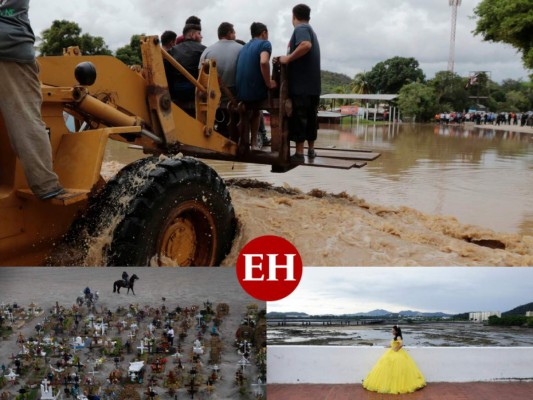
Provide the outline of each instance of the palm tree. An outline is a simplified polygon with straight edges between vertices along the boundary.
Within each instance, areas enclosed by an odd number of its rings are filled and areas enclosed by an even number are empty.
[[[357,74],[356,74],[354,78],[351,83],[350,92],[350,93],[355,94],[367,94],[371,91],[370,90],[369,84],[367,80],[367,76],[366,72],[361,72]]]

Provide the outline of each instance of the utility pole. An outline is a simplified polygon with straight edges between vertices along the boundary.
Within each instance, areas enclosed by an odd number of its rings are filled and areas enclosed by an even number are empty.
[[[456,24],[458,7],[461,5],[461,0],[449,0],[449,4],[452,8],[451,30],[450,41],[450,45],[448,65],[448,71],[452,73],[454,72],[455,47]]]

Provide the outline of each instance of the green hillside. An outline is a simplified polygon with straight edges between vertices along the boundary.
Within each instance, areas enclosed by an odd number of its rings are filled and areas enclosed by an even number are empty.
[[[344,87],[349,87],[352,81],[350,77],[344,74],[321,70],[322,95],[323,94],[335,93],[337,88]]]
[[[524,305],[519,306],[511,310],[502,313],[502,316],[523,316],[525,315],[527,311],[533,311],[533,302],[531,302]]]

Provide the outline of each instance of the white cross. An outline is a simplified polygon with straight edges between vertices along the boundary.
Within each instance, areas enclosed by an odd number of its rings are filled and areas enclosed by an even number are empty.
[[[141,351],[141,355],[145,354],[144,353],[145,348],[146,349],[144,346],[144,341],[141,341],[141,343],[139,347],[136,348],[139,349]]]
[[[254,387],[254,396],[258,397],[262,397],[264,395],[264,391],[263,386],[264,388],[265,384],[264,385],[259,377],[257,384],[251,384],[252,387]]]
[[[44,386],[44,392],[48,393],[48,385],[50,384],[50,380],[49,382],[46,378],[42,381],[42,383]]]

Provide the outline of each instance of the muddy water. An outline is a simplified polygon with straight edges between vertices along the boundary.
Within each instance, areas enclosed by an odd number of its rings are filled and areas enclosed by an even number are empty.
[[[363,199],[370,203],[392,206],[406,206],[430,214],[456,217],[462,223],[473,224],[501,232],[533,235],[533,133],[514,133],[465,127],[405,124],[393,126],[355,125],[324,125],[319,134],[318,146],[354,149],[369,149],[381,152],[382,157],[363,168],[348,171],[307,167],[299,167],[285,174],[272,174],[268,166],[208,161],[224,178],[254,178],[280,186],[286,184],[305,192],[316,188],[332,193],[345,192]],[[141,153],[112,145],[108,158],[127,163]]]
[[[376,150],[382,153],[382,157],[361,169],[351,171],[300,167],[286,174],[276,175],[270,173],[268,167],[254,166],[240,166],[233,169],[220,163],[214,165],[226,177],[252,177],[279,185],[285,183],[306,191],[316,188],[333,193],[344,191],[374,204],[409,207],[431,214],[455,216],[459,221],[509,233],[533,234],[533,134],[518,134],[514,135],[457,128],[442,128],[431,125],[403,125],[394,127],[385,126],[348,126],[344,129],[323,129],[320,133],[320,145],[341,148],[359,148]]]
[[[291,240],[300,251],[305,265],[339,266],[352,265],[533,265],[533,135],[458,127],[442,127],[431,125],[416,125],[374,126],[349,125],[321,127],[317,146],[374,150],[382,153],[382,157],[362,169],[349,171],[306,167],[299,167],[285,174],[272,174],[267,166],[207,161],[228,181],[240,228],[232,251],[222,265],[233,265],[242,246],[255,237],[265,234],[276,234]],[[132,150],[121,144],[110,143],[103,175],[143,155],[140,151]],[[280,187],[300,189],[302,193],[288,193],[241,183],[248,177]],[[344,192],[349,196],[331,197],[323,194]],[[320,189],[312,196],[304,195],[313,189]],[[237,184],[231,185],[232,179],[238,179]]]
[[[454,347],[467,346],[533,346],[533,329],[523,328],[491,327],[476,323],[421,323],[423,324],[402,325],[402,330],[405,346],[417,347],[448,346]],[[332,345],[365,346],[371,345],[382,346],[390,345],[392,325],[380,325],[378,326],[311,327],[269,327],[267,339],[269,345],[289,344],[294,345]]]

